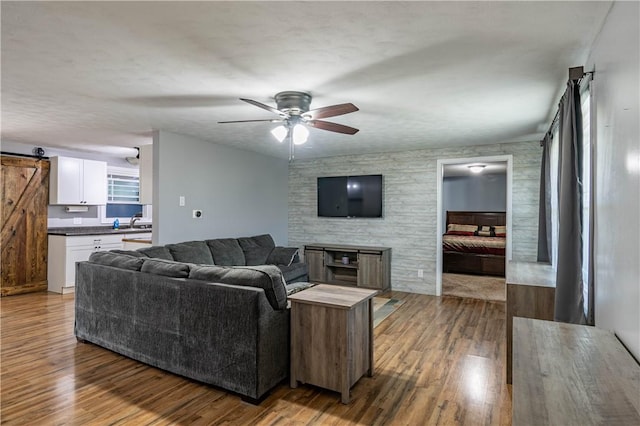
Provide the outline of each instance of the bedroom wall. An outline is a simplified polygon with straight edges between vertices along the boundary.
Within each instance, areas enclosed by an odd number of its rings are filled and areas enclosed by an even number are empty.
[[[153,151],[154,162],[153,207],[153,229],[154,243],[161,244],[209,238],[249,236],[259,234],[270,233],[278,245],[287,245],[287,160],[280,159],[220,145],[183,135],[157,130],[154,134]],[[199,219],[193,219],[192,214],[194,209],[201,209],[204,215]],[[179,196],[185,196],[185,206],[179,206]]]
[[[481,174],[469,176],[458,176],[444,177],[443,180],[442,206],[443,204],[442,217],[443,228],[440,232],[444,232],[446,227],[446,211],[506,211],[506,189],[507,183],[506,174]]]
[[[289,244],[302,247],[307,243],[332,243],[386,246],[392,247],[392,287],[397,290],[428,294],[435,294],[436,275],[437,203],[437,184],[436,171],[438,159],[459,158],[513,154],[513,260],[536,261],[536,251],[539,173],[541,150],[537,141],[458,148],[442,148],[404,152],[344,156],[310,160],[297,160],[289,165]],[[317,217],[317,177],[345,175],[384,174],[384,219],[345,219]],[[424,269],[423,279],[417,276],[417,269]]]
[[[640,4],[636,2],[615,2],[593,47],[585,69],[595,71],[592,96],[594,107],[596,135],[595,140],[595,204],[595,316],[596,326],[614,331],[636,358],[640,359],[640,248],[640,129],[638,117],[640,109],[639,88],[640,62]]]

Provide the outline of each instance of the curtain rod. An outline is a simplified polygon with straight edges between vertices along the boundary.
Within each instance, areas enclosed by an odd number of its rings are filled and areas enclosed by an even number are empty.
[[[584,66],[569,68],[569,78],[566,82],[572,81],[576,82],[580,84],[585,76],[589,76],[590,79],[594,79],[593,78],[595,71],[584,72]],[[560,110],[560,105],[561,99],[558,103],[558,108],[550,125],[548,131],[544,134],[551,134],[553,129],[557,124],[559,118]],[[543,146],[544,142],[544,138],[540,142],[540,146]]]

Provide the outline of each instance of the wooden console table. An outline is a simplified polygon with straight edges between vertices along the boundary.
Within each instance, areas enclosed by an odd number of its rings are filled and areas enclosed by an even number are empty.
[[[516,262],[510,261],[507,266],[506,279],[507,292],[506,303],[506,383],[512,383],[512,359],[513,317],[520,317],[547,320],[554,320],[555,292],[555,272],[549,264],[529,262]]]
[[[391,274],[391,247],[377,247],[350,245],[312,244],[305,246],[305,260],[309,268],[309,281],[318,283],[322,283],[369,288],[385,291],[390,289],[391,282],[390,278]]]
[[[514,317],[514,331],[513,354],[514,360],[512,422],[513,426],[532,425],[640,425],[640,366],[611,332],[593,327]]]
[[[365,374],[372,377],[374,368],[373,349],[373,305],[372,300],[378,291],[322,284],[288,296],[291,303],[291,359],[290,384],[292,388],[296,388],[299,382],[311,384],[341,393],[341,401],[346,405],[350,399],[349,392],[351,387]]]

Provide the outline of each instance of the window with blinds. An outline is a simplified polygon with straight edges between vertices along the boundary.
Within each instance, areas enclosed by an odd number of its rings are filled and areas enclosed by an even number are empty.
[[[107,173],[107,183],[108,187],[107,194],[107,204],[101,211],[101,220],[105,223],[110,223],[117,218],[123,221],[127,220],[135,214],[142,213],[146,217],[144,206],[139,203],[139,198],[140,194],[139,187],[139,171],[136,169],[132,169],[113,167],[109,167]]]
[[[139,203],[139,177],[128,175],[108,173],[107,177],[108,185],[108,203],[137,204]]]

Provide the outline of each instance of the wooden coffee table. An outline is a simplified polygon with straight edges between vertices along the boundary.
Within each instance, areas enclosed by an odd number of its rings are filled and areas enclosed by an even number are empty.
[[[370,378],[373,374],[374,363],[373,346],[373,297],[377,294],[376,290],[321,284],[294,294],[289,297],[291,304],[291,365],[290,384],[292,388],[297,388],[298,382],[311,384],[341,393],[341,400],[345,405],[350,401],[349,392],[351,387],[366,373]]]

